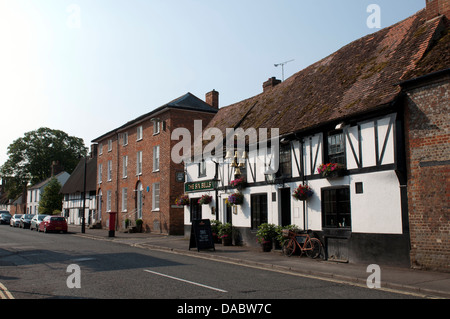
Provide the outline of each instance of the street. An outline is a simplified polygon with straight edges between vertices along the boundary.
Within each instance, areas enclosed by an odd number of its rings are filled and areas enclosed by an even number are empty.
[[[373,299],[412,298],[411,295],[390,293],[382,290],[371,289],[270,271],[158,251],[154,251],[122,244],[79,237],[72,234],[46,234],[28,230],[1,226],[0,231],[0,291],[2,298],[29,299],[74,299],[78,298],[99,299],[192,299],[229,300],[233,299],[248,300],[312,299],[339,299],[366,298]],[[195,310],[190,308],[188,303],[178,301],[177,305],[181,306],[180,311],[186,312]],[[234,310],[231,306],[222,310],[227,312]]]

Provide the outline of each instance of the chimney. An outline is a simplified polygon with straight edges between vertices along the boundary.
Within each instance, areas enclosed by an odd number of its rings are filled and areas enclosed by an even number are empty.
[[[219,92],[218,92],[214,90],[213,91],[206,93],[205,99],[206,103],[216,109],[219,109]]]
[[[53,161],[51,167],[51,177],[55,176],[62,172],[63,172],[63,167],[60,163],[59,161]]]
[[[442,15],[446,16],[447,19],[450,19],[450,1],[448,0],[426,0],[426,4],[427,20],[430,20],[438,16]]]
[[[269,77],[268,81],[264,82],[263,85],[263,92],[265,92],[270,89],[271,89],[282,82],[282,81],[277,79],[274,77],[270,78]]]
[[[90,158],[94,158],[97,157],[98,151],[98,144],[91,144],[90,157]]]

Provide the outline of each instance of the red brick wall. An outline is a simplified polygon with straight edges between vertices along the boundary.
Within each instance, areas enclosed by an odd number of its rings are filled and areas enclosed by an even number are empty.
[[[99,186],[102,191],[103,202],[102,207],[102,223],[105,228],[109,216],[106,212],[107,191],[112,190],[112,211],[118,212],[118,229],[122,228],[125,218],[135,220],[136,198],[136,189],[139,182],[141,182],[144,190],[143,209],[143,231],[170,234],[184,234],[184,218],[183,209],[173,207],[176,197],[184,193],[184,183],[176,181],[176,171],[184,171],[184,164],[175,164],[171,159],[171,148],[179,141],[171,141],[171,132],[178,127],[184,127],[191,131],[193,136],[194,120],[202,120],[204,128],[212,118],[215,113],[204,113],[171,109],[157,116],[161,121],[159,134],[153,135],[153,123],[149,118],[103,140],[103,154],[98,156],[98,165],[103,163],[103,175],[102,182]],[[152,210],[153,184],[160,183],[160,210]],[[159,171],[153,172],[153,149],[157,144],[160,148],[160,165]],[[143,151],[142,175],[136,176],[137,152]],[[122,188],[127,188],[127,211],[122,211]],[[111,181],[107,181],[107,165],[108,159],[112,161],[113,172]],[[123,178],[123,156],[128,156],[127,178]],[[139,125],[143,125],[143,139],[137,142],[137,129]],[[123,146],[121,136],[123,132],[128,132],[128,145]],[[107,141],[113,138],[113,148],[111,152],[107,152]],[[167,123],[164,131],[162,122]]]
[[[440,81],[425,86],[410,89],[407,93],[407,105],[405,117],[408,181],[408,203],[411,243],[411,265],[417,267],[450,271],[450,218],[449,214],[450,200],[450,111],[449,92],[450,86],[448,76]]]

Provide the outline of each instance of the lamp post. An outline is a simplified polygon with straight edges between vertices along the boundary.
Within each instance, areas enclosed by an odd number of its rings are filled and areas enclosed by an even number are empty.
[[[82,221],[81,232],[84,233],[85,233],[85,210],[86,192],[86,173],[87,161],[85,156],[84,158],[84,167],[83,186],[83,195],[82,214]]]

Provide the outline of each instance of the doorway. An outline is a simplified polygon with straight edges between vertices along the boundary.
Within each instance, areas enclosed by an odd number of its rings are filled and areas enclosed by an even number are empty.
[[[291,225],[291,189],[289,188],[283,188],[279,190],[280,201],[281,221],[281,226],[286,226]]]

